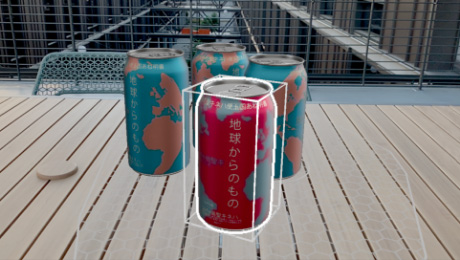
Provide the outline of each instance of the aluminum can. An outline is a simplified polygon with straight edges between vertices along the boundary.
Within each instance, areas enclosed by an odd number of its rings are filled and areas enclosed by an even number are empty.
[[[273,163],[275,120],[274,100],[272,95],[264,96],[272,92],[272,87],[269,82],[245,78],[220,78],[207,81],[202,84],[203,90],[198,101],[197,109],[198,113],[197,131],[198,141],[198,206],[199,216],[208,224],[219,229],[236,230],[253,229],[265,223],[271,211],[271,206],[273,175]],[[257,113],[257,103],[249,101],[229,99],[222,96],[252,99],[261,99]],[[202,93],[208,93],[221,96],[208,96]]]
[[[245,51],[245,47],[241,45],[228,43],[207,43],[196,46],[197,51],[192,61],[192,85],[196,84],[213,77],[219,75],[244,76],[249,63],[248,58]],[[195,104],[199,94],[193,94],[193,103]],[[200,85],[195,90],[196,92],[200,92]],[[193,138],[195,137],[195,130],[193,125]],[[193,145],[195,145],[195,140],[193,139]],[[193,119],[194,117],[194,109],[193,111]]]
[[[277,123],[280,128],[283,124],[283,118],[285,119],[284,143],[284,152],[282,149],[282,131],[278,131],[277,140],[277,147],[275,163],[275,178],[285,178],[293,176],[301,169],[301,159],[303,140],[303,135],[305,116],[304,112],[307,98],[307,74],[303,66],[304,60],[299,57],[290,55],[268,54],[259,54],[251,57],[246,76],[256,78],[287,83],[287,98],[285,112],[285,117],[283,117],[284,112],[284,91],[280,91],[274,94],[274,96],[278,103],[283,105],[278,105],[278,115]],[[279,87],[279,84],[272,84],[275,90]],[[282,170],[280,163],[282,155],[283,161]]]
[[[161,48],[147,48],[127,52],[128,58],[124,72],[124,90],[129,166],[139,173],[154,176],[159,176],[172,174],[184,169],[183,152],[188,153],[189,146],[183,147],[182,140],[183,124],[184,122],[181,91],[188,86],[188,69],[182,51],[173,49]],[[187,165],[189,160],[187,156],[185,164]]]
[[[205,43],[197,46],[197,51],[192,61],[192,84],[195,84],[211,78],[220,74],[222,75],[243,76],[248,66],[249,61],[245,51],[245,47],[241,45],[228,43]]]

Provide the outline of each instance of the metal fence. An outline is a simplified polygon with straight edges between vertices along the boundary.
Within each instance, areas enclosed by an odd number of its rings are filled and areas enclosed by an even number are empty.
[[[364,85],[391,84],[401,86],[460,86],[460,2],[456,0],[344,0],[274,1],[245,0],[241,1],[199,1],[91,0],[0,0],[0,78],[35,78],[39,62],[48,53],[66,51],[123,51],[146,47],[162,47],[177,48],[185,51],[187,59],[192,58],[196,44],[207,42],[233,42],[245,45],[249,54],[264,53],[287,53],[303,57],[307,60],[305,64],[311,84],[347,84]]]

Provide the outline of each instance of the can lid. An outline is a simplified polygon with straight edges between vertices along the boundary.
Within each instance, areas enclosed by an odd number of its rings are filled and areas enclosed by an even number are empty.
[[[256,80],[248,78],[221,78],[219,79],[214,79],[208,80],[202,83],[202,88],[204,92],[212,94],[216,94],[225,96],[234,97],[244,98],[260,96],[267,94],[273,89],[272,85],[269,82],[261,80]]]
[[[197,49],[205,52],[224,53],[236,52],[245,51],[246,47],[243,46],[238,44],[226,43],[206,43],[197,46]]]
[[[275,66],[290,66],[299,65],[304,63],[304,59],[300,57],[292,55],[278,54],[258,54],[260,55],[256,55],[249,58],[250,62],[262,65]]]
[[[132,57],[142,59],[166,59],[180,57],[184,55],[184,52],[180,50],[169,48],[145,48],[143,49],[131,50],[126,54],[130,57]]]

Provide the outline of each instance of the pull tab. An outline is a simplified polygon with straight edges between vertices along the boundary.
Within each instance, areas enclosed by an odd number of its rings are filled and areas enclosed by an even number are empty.
[[[240,84],[241,85],[237,85],[233,88],[228,90],[228,92],[235,93],[237,93],[239,95],[244,92],[249,90],[254,87],[253,86]]]
[[[268,65],[273,63],[273,60],[261,59],[255,61],[257,62],[257,63],[265,65]]]
[[[150,52],[149,57],[160,57],[161,56],[160,53],[151,53]]]
[[[253,87],[249,85],[239,84],[240,85],[236,85],[235,88],[245,89],[249,89]]]
[[[168,57],[172,56],[172,54],[168,52],[156,52],[154,53],[150,53],[149,56],[152,57],[158,57],[156,58],[164,57]]]
[[[226,48],[225,47],[217,46],[212,46],[212,50],[213,49],[216,51],[225,51]]]

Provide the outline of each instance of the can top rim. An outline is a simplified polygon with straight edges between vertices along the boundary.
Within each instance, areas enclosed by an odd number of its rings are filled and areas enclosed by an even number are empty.
[[[128,57],[132,57],[142,59],[167,59],[180,57],[184,55],[184,52],[180,50],[169,48],[145,48],[141,49],[131,50],[127,52]]]
[[[199,50],[207,52],[222,53],[227,53],[245,51],[246,47],[242,45],[238,44],[230,43],[204,43],[206,44],[201,44],[196,47]]]
[[[303,64],[306,61],[302,58],[297,56],[285,54],[259,54],[253,56],[249,58],[250,62],[261,65],[274,66],[291,66]]]
[[[230,77],[224,78],[211,79],[207,80],[202,83],[202,88],[203,92],[211,94],[218,94],[224,96],[240,98],[248,98],[266,95],[273,91],[273,86],[268,82],[263,80],[252,78],[243,77],[239,78],[234,77],[228,78]],[[240,92],[227,90],[222,90],[222,85],[232,85],[235,87],[233,90],[237,89],[246,91],[246,94],[241,94]],[[258,90],[247,91],[244,89],[251,86],[257,86]]]

